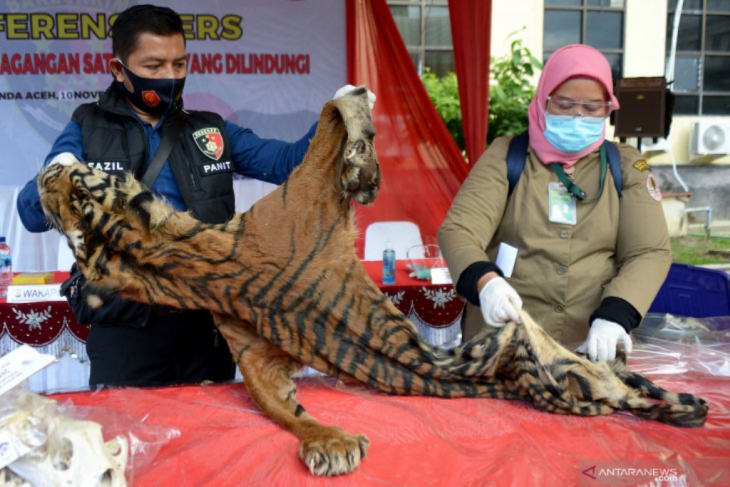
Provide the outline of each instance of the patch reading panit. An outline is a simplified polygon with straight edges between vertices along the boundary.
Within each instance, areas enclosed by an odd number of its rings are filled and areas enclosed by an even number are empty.
[[[662,196],[660,188],[658,183],[654,176],[650,173],[647,177],[646,183],[646,187],[649,194],[654,200],[658,201],[662,201]]]
[[[649,170],[650,170],[650,166],[648,164],[645,160],[639,160],[633,164],[633,167],[642,172]]]

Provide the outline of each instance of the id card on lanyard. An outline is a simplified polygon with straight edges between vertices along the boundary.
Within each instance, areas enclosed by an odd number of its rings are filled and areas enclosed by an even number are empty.
[[[562,166],[557,163],[550,164],[553,171],[557,176],[560,182],[550,182],[548,188],[548,213],[550,222],[574,225],[577,223],[577,200],[586,201],[587,195],[570,177],[566,175]],[[607,170],[607,158],[604,145],[600,147],[600,163],[599,190],[597,195],[593,200],[598,200],[602,194]]]
[[[548,186],[548,206],[549,222],[573,225],[577,224],[577,218],[576,197],[571,193],[559,182],[550,182]]]

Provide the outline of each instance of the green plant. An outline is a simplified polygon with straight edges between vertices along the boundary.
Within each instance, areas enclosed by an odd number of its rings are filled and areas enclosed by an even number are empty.
[[[490,102],[488,140],[488,145],[497,137],[509,135],[516,135],[526,130],[528,126],[528,118],[527,113],[529,105],[535,93],[535,88],[531,85],[532,78],[536,71],[542,69],[542,63],[534,57],[529,49],[523,46],[521,39],[514,39],[510,47],[510,54],[496,59],[492,59],[490,67]],[[513,33],[510,37],[517,35]]]
[[[490,62],[490,100],[488,144],[498,137],[506,135],[516,135],[527,129],[527,109],[536,89],[530,83],[535,71],[542,68],[542,63],[534,57],[529,49],[523,46],[521,38],[512,41],[510,54],[497,58],[492,58]],[[421,78],[431,100],[459,148],[464,151],[465,145],[456,74],[452,72],[440,78],[426,68]],[[517,36],[514,32],[510,37]]]
[[[425,68],[421,79],[433,104],[459,148],[463,151],[465,150],[465,142],[462,124],[462,117],[460,108],[457,79],[456,74],[452,72],[440,78],[431,72],[429,68]]]

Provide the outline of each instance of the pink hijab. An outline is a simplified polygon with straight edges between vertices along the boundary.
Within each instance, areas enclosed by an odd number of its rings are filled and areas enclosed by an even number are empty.
[[[528,108],[530,145],[544,164],[559,162],[565,167],[571,167],[581,158],[597,149],[603,142],[605,138],[605,129],[601,138],[583,151],[575,154],[568,154],[557,150],[548,142],[544,135],[546,125],[544,111],[548,96],[561,84],[570,78],[583,77],[594,79],[603,85],[610,97],[612,104],[612,109],[619,109],[619,102],[613,94],[613,83],[610,65],[604,55],[595,49],[585,45],[576,44],[566,46],[554,52],[546,62],[539,81],[535,96]]]

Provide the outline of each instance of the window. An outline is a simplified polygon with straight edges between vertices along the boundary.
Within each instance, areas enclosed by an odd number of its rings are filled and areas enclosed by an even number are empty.
[[[544,31],[544,43],[543,62],[547,60],[552,53],[565,45],[579,43],[586,44],[599,50],[605,55],[611,66],[614,79],[619,79],[622,75],[624,44],[624,16],[625,0],[545,0]]]
[[[730,115],[730,0],[684,0],[678,28],[675,64],[674,90],[676,97],[674,113],[696,115]],[[677,8],[678,0],[668,0],[667,37],[667,57],[670,53],[672,36]]]
[[[400,33],[419,74],[423,74],[424,67],[427,67],[438,76],[443,76],[450,72],[455,70],[448,6],[448,0],[388,0],[388,4]]]

